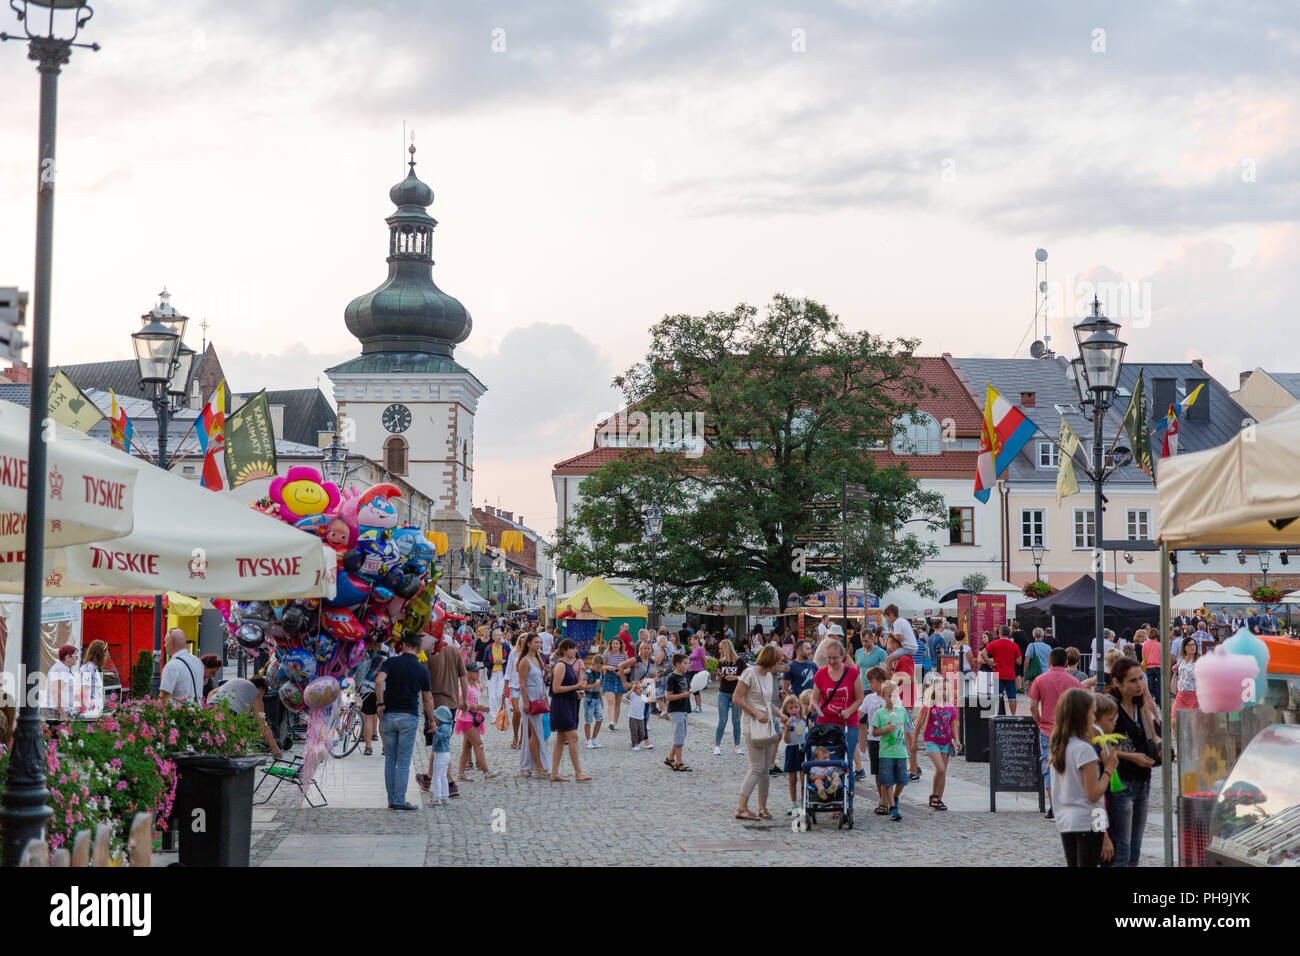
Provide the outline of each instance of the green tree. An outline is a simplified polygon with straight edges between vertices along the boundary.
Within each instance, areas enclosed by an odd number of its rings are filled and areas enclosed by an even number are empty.
[[[687,427],[703,413],[706,450],[684,441],[674,450],[629,450],[584,479],[577,509],[557,532],[553,555],[558,566],[581,576],[615,576],[635,581],[642,601],[650,592],[651,550],[643,535],[642,509],[655,502],[664,514],[663,538],[657,545],[660,607],[716,602],[727,597],[772,594],[782,607],[806,574],[824,588],[837,584],[840,571],[808,559],[846,556],[851,578],[862,576],[877,594],[903,583],[929,589],[920,568],[938,549],[918,533],[946,531],[949,518],[940,495],[922,491],[903,463],[891,464],[879,455],[899,429],[893,424],[930,393],[910,356],[918,342],[850,331],[820,303],[777,294],[763,313],[743,303],[730,312],[667,316],[652,328],[648,356],[615,380],[631,410],[660,420],[680,414]],[[848,528],[839,527],[840,476],[866,486],[866,497],[849,503]],[[835,543],[801,545],[794,540],[817,524],[834,524]],[[829,505],[825,511],[809,511],[814,502]]]
[[[978,572],[972,572],[964,577],[961,582],[962,587],[976,594],[980,594],[988,584],[989,578],[985,575]]]

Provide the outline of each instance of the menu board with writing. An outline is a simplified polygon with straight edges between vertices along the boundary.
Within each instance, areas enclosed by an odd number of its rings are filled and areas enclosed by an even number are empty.
[[[995,635],[997,629],[1007,623],[1005,595],[985,594],[958,594],[958,626],[970,636],[973,647],[980,647],[979,638],[987,631]]]
[[[996,812],[996,792],[1025,792],[1038,794],[1040,813],[1046,810],[1044,783],[1041,771],[1039,730],[1036,722],[1030,717],[999,716],[989,720],[990,750],[990,811]]]

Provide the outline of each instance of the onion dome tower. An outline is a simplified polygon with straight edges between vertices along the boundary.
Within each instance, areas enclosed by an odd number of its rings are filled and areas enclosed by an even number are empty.
[[[344,312],[348,330],[361,341],[363,355],[384,352],[421,352],[451,358],[455,345],[465,341],[472,330],[472,318],[460,301],[439,289],[432,279],[432,235],[437,222],[427,211],[434,198],[433,190],[418,178],[415,171],[415,145],[410,146],[409,174],[388,193],[397,210],[385,220],[389,227],[388,278],[378,288],[351,301]]]

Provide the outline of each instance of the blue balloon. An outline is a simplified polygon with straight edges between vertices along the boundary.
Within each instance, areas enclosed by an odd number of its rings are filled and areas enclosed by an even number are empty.
[[[309,682],[316,676],[317,666],[317,661],[313,653],[305,648],[295,648],[285,652],[281,660],[281,665],[288,679],[301,686]]]

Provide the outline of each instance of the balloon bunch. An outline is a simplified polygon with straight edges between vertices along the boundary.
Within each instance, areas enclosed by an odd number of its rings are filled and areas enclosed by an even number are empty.
[[[378,484],[362,492],[342,492],[311,466],[295,466],[271,483],[268,497],[252,504],[253,508],[321,538],[337,554],[336,595],[326,599],[234,602],[215,600],[232,638],[249,651],[269,646],[275,653],[265,672],[268,686],[292,712],[308,712],[308,744],[304,763],[312,768],[328,750],[329,709],[361,665],[384,644],[397,644],[405,634],[428,631],[440,640],[447,609],[435,600],[441,571],[435,549],[418,527],[400,525],[396,501],[402,493],[394,484]]]

